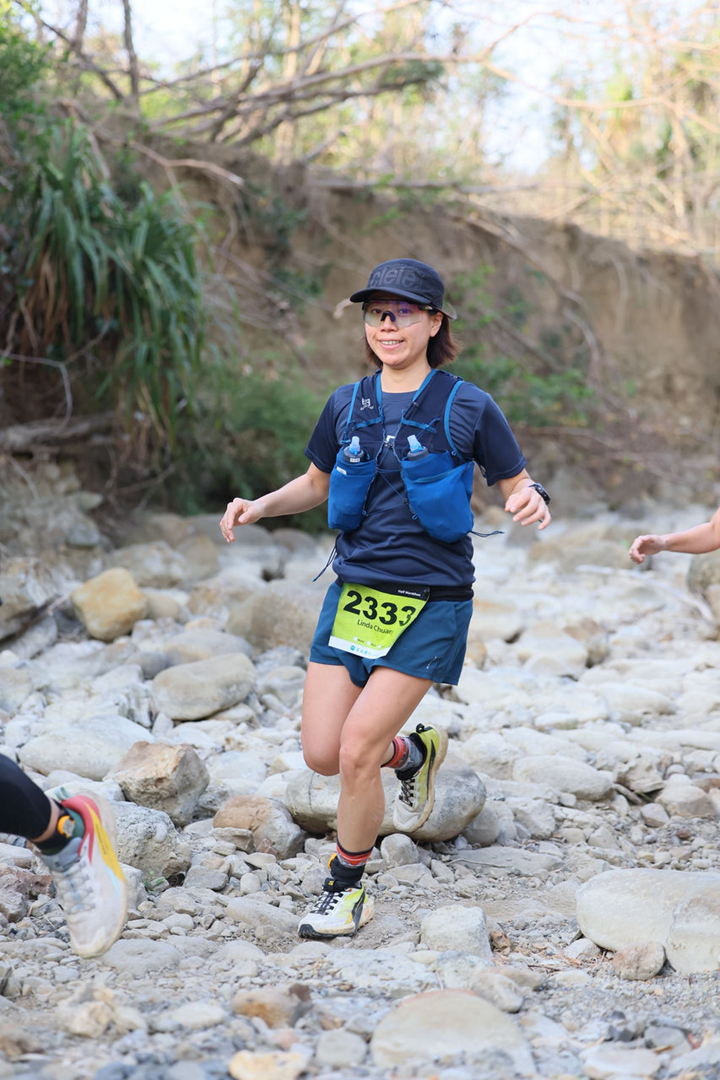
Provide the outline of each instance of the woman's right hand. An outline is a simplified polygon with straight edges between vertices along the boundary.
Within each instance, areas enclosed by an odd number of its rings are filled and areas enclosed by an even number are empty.
[[[630,548],[629,553],[630,558],[637,564],[642,564],[645,560],[645,556],[657,554],[665,549],[664,537],[652,534],[638,536],[633,542]]]
[[[235,538],[233,530],[235,526],[253,523],[259,520],[262,516],[262,510],[258,500],[249,500],[237,498],[228,504],[225,512],[219,524],[222,534],[228,543],[234,542]]]

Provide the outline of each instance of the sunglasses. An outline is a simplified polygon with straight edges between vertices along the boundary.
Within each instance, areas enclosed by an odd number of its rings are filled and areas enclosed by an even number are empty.
[[[384,319],[389,316],[392,322],[399,328],[404,328],[421,321],[423,312],[433,312],[437,310],[430,305],[418,304],[403,300],[381,300],[368,301],[362,306],[364,322],[373,327],[380,327]]]

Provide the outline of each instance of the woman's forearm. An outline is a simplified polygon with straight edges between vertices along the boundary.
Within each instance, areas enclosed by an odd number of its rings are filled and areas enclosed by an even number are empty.
[[[323,503],[328,496],[329,476],[312,466],[307,473],[295,478],[280,488],[253,501],[262,517],[283,516],[302,512],[313,508]]]
[[[695,554],[701,554],[713,551],[720,547],[720,535],[712,522],[707,522],[682,532],[662,535],[658,539],[662,545],[662,550]]]

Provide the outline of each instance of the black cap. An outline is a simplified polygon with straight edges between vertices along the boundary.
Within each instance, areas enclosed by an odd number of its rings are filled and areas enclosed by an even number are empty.
[[[349,298],[351,302],[365,302],[375,293],[380,292],[421,303],[430,305],[438,311],[453,319],[458,317],[451,305],[445,303],[443,282],[436,270],[427,264],[413,259],[393,259],[380,264],[372,271],[366,288],[355,292]]]

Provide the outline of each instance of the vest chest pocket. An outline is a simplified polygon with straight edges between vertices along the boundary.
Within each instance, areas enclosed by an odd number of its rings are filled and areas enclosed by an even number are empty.
[[[343,447],[337,454],[336,461],[330,476],[328,502],[328,524],[329,528],[348,532],[358,528],[364,517],[366,500],[376,473],[376,459],[359,462],[347,462],[343,456]]]
[[[425,530],[436,539],[446,543],[455,543],[472,530],[473,516],[470,504],[473,481],[473,461],[468,461],[456,466],[451,455],[446,452],[439,454],[431,454],[415,460],[401,460],[401,468],[408,502],[411,510]]]

